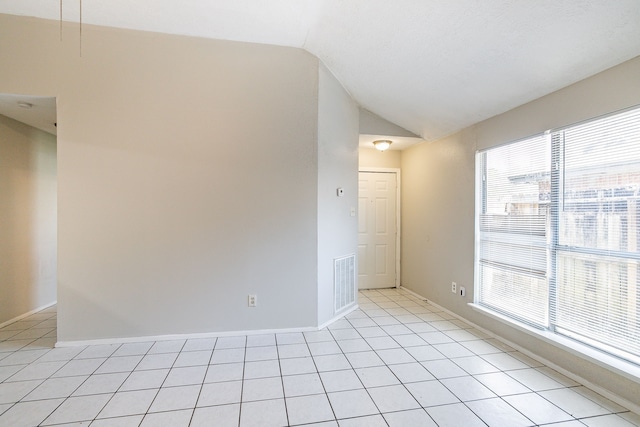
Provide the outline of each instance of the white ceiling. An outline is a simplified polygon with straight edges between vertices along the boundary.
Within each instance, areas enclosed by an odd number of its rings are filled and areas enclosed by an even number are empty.
[[[632,58],[640,55],[640,0],[267,0],[92,0],[83,2],[83,23],[184,35],[272,44],[304,48],[322,60],[363,108],[428,140],[436,139],[559,89]],[[59,0],[2,0],[0,12],[58,20],[60,15]],[[79,21],[79,1],[62,0],[64,20]]]

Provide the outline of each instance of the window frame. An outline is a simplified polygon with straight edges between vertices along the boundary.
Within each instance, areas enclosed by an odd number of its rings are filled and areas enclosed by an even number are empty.
[[[563,347],[582,356],[587,355],[599,364],[603,364],[607,367],[623,365],[627,374],[636,381],[640,378],[640,354],[627,353],[617,348],[608,346],[603,342],[595,341],[557,326],[554,320],[558,309],[556,305],[558,292],[557,283],[557,267],[558,253],[563,251],[577,254],[609,258],[640,260],[640,252],[619,251],[597,248],[566,246],[560,243],[559,221],[564,204],[564,167],[565,131],[580,125],[618,115],[634,110],[640,111],[640,104],[631,107],[569,125],[553,129],[528,137],[476,151],[475,209],[474,286],[474,302],[469,304],[475,309],[503,322],[510,324],[547,341]],[[481,261],[480,257],[481,237],[481,216],[486,213],[487,201],[486,171],[487,167],[486,153],[499,148],[544,135],[550,137],[550,191],[547,263],[548,301],[548,323],[545,328],[532,324],[516,316],[493,309],[481,301]],[[633,369],[627,367],[632,363]]]

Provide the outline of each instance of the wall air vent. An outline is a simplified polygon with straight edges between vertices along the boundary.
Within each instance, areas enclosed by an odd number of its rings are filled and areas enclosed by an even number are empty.
[[[334,291],[335,309],[334,313],[338,313],[349,306],[354,304],[356,300],[355,258],[355,254],[344,257],[335,259],[334,262]]]

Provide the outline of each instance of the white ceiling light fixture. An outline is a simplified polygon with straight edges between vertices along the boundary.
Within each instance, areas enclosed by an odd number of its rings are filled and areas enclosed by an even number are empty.
[[[381,152],[387,150],[390,146],[392,142],[391,140],[374,140],[373,143],[374,147]]]

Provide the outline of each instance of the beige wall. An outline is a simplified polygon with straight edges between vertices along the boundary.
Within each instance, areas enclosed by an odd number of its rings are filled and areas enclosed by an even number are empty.
[[[474,260],[474,223],[475,151],[521,138],[555,127],[568,124],[631,106],[640,104],[640,57],[578,83],[469,128],[442,140],[410,148],[402,153],[403,192],[402,213],[402,278],[403,285],[483,327],[488,329],[580,376],[593,384],[612,391],[631,402],[638,403],[640,384],[610,370],[604,369],[572,354],[489,318],[466,305],[473,300]],[[451,281],[467,288],[466,299],[450,292]]]
[[[388,150],[384,152],[380,152],[374,148],[361,148],[359,150],[359,167],[360,169],[368,167],[381,168],[394,168],[399,169],[401,166],[401,155],[402,151],[394,150]]]
[[[56,223],[57,219],[56,198],[56,140],[55,136],[0,115],[0,303],[0,324],[56,301],[56,262],[57,254]]]
[[[358,161],[358,109],[355,103],[327,68],[322,65],[319,69],[318,136],[318,324],[321,325],[335,317],[334,306],[334,259],[354,254],[357,250],[357,216],[351,216],[350,210],[357,207],[358,179],[357,175]],[[337,188],[343,188],[344,192],[342,197],[337,197]]]
[[[302,50],[84,26],[81,58],[74,26],[65,29],[62,43],[57,22],[0,15],[0,83],[0,92],[51,95],[58,98],[59,230],[59,266],[58,273],[59,341],[119,338],[172,334],[310,327],[317,325],[318,145],[318,59]],[[346,178],[354,166],[352,159],[337,167]],[[258,294],[258,308],[247,308],[247,294]]]

